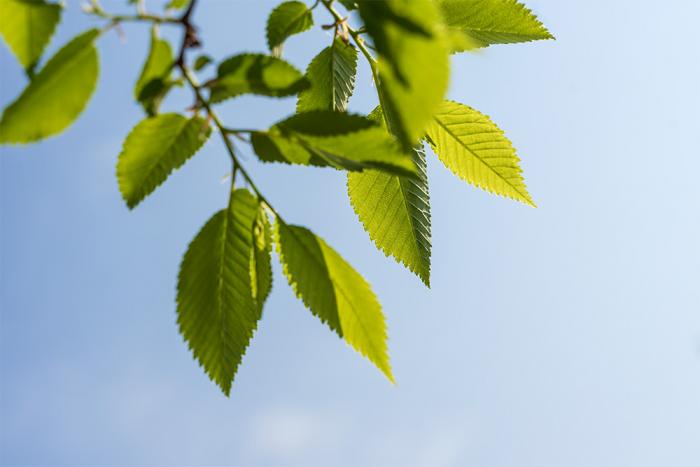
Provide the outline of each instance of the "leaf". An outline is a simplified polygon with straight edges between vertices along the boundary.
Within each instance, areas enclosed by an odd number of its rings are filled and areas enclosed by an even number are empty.
[[[211,128],[206,120],[196,116],[188,119],[179,114],[169,113],[145,119],[135,126],[125,140],[117,165],[117,175],[120,191],[129,208],[134,207],[166,180],[170,173],[181,166],[196,153],[208,138]]]
[[[289,283],[297,295],[311,312],[361,354],[365,356],[381,370],[390,381],[394,382],[388,356],[386,326],[381,307],[369,285],[344,259],[323,240],[307,229],[299,226],[287,225],[278,219],[276,223],[275,235],[280,261]]]
[[[150,50],[143,67],[139,78],[135,86],[134,91],[135,98],[142,106],[148,115],[155,115],[162,99],[171,86],[169,82],[174,61],[172,49],[168,42],[158,37],[155,27],[152,29]]]
[[[429,287],[430,281],[431,228],[428,184],[424,151],[417,147],[413,152],[413,159],[418,169],[418,177],[402,177],[375,170],[348,173],[348,194],[352,205],[360,221],[377,247],[387,255],[391,255],[417,275]]]
[[[0,33],[20,63],[30,75],[50,40],[60,19],[62,9],[61,5],[40,0],[0,0]]]
[[[328,166],[349,170],[361,170],[367,168],[376,168],[405,175],[414,175],[416,169],[409,153],[404,152],[393,138],[380,126],[366,117],[332,111],[313,111],[297,114],[275,125],[266,133],[260,132],[253,133],[251,138],[254,150],[261,160],[268,162],[282,162],[305,165]]]
[[[253,247],[251,257],[251,272],[253,291],[253,295],[257,302],[260,309],[262,310],[263,305],[271,290],[272,284],[271,255],[272,245],[271,230],[268,218],[265,212],[264,208],[261,203],[259,207],[254,225],[253,234]]]
[[[213,62],[213,60],[210,56],[203,54],[197,57],[194,63],[194,67],[195,71],[200,71],[206,67],[211,63]]]
[[[281,97],[293,95],[308,87],[308,82],[297,69],[285,61],[281,59],[260,54],[243,54],[229,58],[219,65],[217,78],[206,85],[211,89],[211,101],[215,103],[243,94],[250,93],[273,97]]]
[[[315,110],[327,110],[346,111],[348,101],[353,92],[355,83],[357,63],[357,50],[351,45],[344,43],[340,38],[335,38],[331,46],[324,49],[312,60],[307,69],[305,76],[312,85],[300,93],[297,102],[297,113]]]
[[[282,46],[285,40],[291,36],[305,31],[309,29],[313,26],[313,19],[312,12],[303,2],[297,1],[286,1],[277,6],[270,14],[267,21],[266,33],[268,46],[273,55],[280,57]]]
[[[555,39],[531,11],[527,7],[515,0],[437,0],[446,25],[451,29],[462,32],[476,41],[479,46],[484,47],[493,44],[500,44],[524,42],[549,39]]]
[[[504,134],[488,117],[465,105],[450,101],[445,101],[435,114],[434,121],[429,127],[427,132],[430,144],[439,158],[454,174],[471,184],[490,192],[514,199],[534,207],[536,207],[526,188],[516,152],[511,143]]]
[[[94,42],[99,34],[98,30],[92,29],[76,37],[58,51],[32,80],[16,100],[6,108],[0,121],[0,143],[30,143],[60,133],[72,123],[82,111],[90,98],[96,86],[98,71],[98,57]]]
[[[170,0],[166,6],[166,9],[183,9],[189,5],[190,1],[191,0]]]
[[[340,3],[349,11],[357,9],[357,2],[354,0],[339,0]]]
[[[380,81],[378,89],[381,105],[385,113],[392,115],[389,124],[389,131],[397,137],[406,151],[410,151],[424,135],[425,128],[442,100],[447,89],[449,74],[449,43],[441,25],[440,13],[432,0],[393,0],[381,1],[359,0],[360,15],[379,55],[377,67]]]
[[[232,192],[228,208],[217,212],[202,228],[190,245],[182,261],[178,280],[177,303],[178,324],[181,332],[193,354],[208,375],[228,397],[235,374],[260,319],[262,309],[254,298],[250,271],[253,246],[253,230],[258,210],[258,201],[246,190],[239,189]]]

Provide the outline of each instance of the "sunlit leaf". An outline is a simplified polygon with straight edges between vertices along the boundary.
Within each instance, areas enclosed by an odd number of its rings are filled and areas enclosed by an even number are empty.
[[[134,89],[134,94],[136,99],[142,106],[148,115],[154,115],[157,111],[161,101],[171,85],[170,81],[170,77],[174,61],[171,45],[165,40],[159,38],[154,27],[151,34],[151,42],[149,52],[141,72]]]
[[[285,40],[291,36],[305,31],[309,29],[313,26],[313,20],[312,11],[307,7],[305,3],[298,1],[286,1],[277,6],[269,15],[266,29],[267,41],[269,49],[275,56],[280,56],[282,47]]]

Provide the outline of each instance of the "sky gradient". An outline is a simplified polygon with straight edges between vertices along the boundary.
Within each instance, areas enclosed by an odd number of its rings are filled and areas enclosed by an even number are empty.
[[[142,116],[131,89],[146,52],[147,26],[125,25],[125,42],[112,32],[100,40],[101,75],[97,91],[81,119],[62,135],[28,147],[0,147],[0,466],[475,467],[696,467],[700,458],[700,201],[698,144],[700,63],[697,59],[698,1],[527,0],[558,41],[492,47],[479,53],[453,56],[449,98],[478,108],[503,128],[518,150],[536,209],[486,194],[455,178],[432,154],[428,161],[432,215],[432,288],[376,250],[358,222],[346,197],[344,174],[331,170],[258,164],[247,147],[242,156],[267,197],[292,222],[309,226],[342,254],[370,281],[386,312],[396,387],[318,322],[293,295],[275,262],[274,288],[228,400],[194,362],[175,324],[175,284],[180,257],[199,228],[226,201],[228,159],[217,137],[131,213],[120,198],[114,174],[122,139]],[[264,21],[274,2],[206,0],[195,14],[208,52],[219,60],[240,51],[265,51]],[[220,106],[228,126],[263,127],[293,112],[295,101],[243,97]],[[284,56],[301,69],[331,38],[318,28],[289,40]],[[11,102],[26,83],[13,56],[0,46],[0,106]],[[66,15],[46,53],[51,54],[71,37],[94,24],[69,0]],[[362,65],[350,109],[366,113],[377,104],[368,69]],[[165,109],[180,110],[192,102],[184,89],[167,101]],[[102,1],[109,10],[121,9],[125,1]],[[332,22],[319,8],[316,24]]]

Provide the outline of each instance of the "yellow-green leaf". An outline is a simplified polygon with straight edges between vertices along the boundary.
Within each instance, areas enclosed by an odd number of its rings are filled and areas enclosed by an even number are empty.
[[[129,208],[133,208],[160,185],[172,171],[178,168],[197,152],[207,139],[211,131],[210,126],[206,120],[196,116],[188,119],[179,114],[169,113],[145,119],[135,126],[125,140],[117,165],[117,175],[120,191]]]
[[[29,72],[33,70],[50,40],[60,19],[62,8],[60,4],[47,2],[42,0],[0,0],[0,34],[23,67]]]
[[[277,247],[284,273],[295,292],[311,312],[327,325],[356,350],[366,357],[380,369],[390,381],[394,381],[389,361],[385,320],[379,302],[365,279],[322,239],[303,227],[288,225],[277,219],[275,231]]]
[[[305,3],[298,1],[285,1],[276,7],[270,14],[267,21],[266,32],[269,50],[276,56],[280,56],[283,43],[288,37],[305,31],[309,29],[313,26],[313,20],[312,11],[307,7]]]
[[[134,90],[134,95],[136,99],[142,106],[148,115],[154,115],[157,111],[161,100],[168,90],[171,85],[169,81],[171,74],[174,58],[171,46],[167,41],[158,37],[156,29],[153,28],[151,34],[151,40],[149,52],[144,63],[141,73],[136,83]]]
[[[61,132],[71,124],[84,109],[96,86],[98,71],[98,57],[94,42],[100,32],[94,28],[76,37],[58,51],[36,75],[15,101],[6,108],[0,121],[0,143],[27,143],[37,141]]]
[[[514,199],[534,207],[535,205],[526,188],[516,151],[501,129],[496,126],[487,116],[465,105],[450,101],[445,101],[435,114],[434,119],[427,131],[429,141],[434,151],[442,162],[456,175],[471,184],[490,192]]]
[[[210,378],[228,395],[236,372],[259,321],[262,311],[253,294],[251,270],[251,260],[254,246],[253,231],[259,206],[257,201],[246,189],[232,191],[228,208],[220,211],[211,218],[200,231],[190,245],[181,263],[177,290],[177,321],[181,332],[193,354]]]

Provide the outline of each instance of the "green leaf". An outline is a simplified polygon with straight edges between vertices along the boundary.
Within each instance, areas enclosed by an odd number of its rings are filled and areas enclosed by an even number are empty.
[[[145,119],[135,126],[125,140],[117,165],[117,175],[120,191],[129,208],[134,207],[166,180],[170,173],[181,166],[198,151],[207,139],[212,129],[205,119],[196,116],[188,119],[179,114],[169,113]]]
[[[0,34],[26,71],[30,74],[37,63],[50,40],[60,19],[62,9],[61,5],[40,0],[0,0]]]
[[[426,125],[430,122],[432,115],[442,100],[447,89],[449,74],[449,42],[444,32],[438,8],[431,0],[391,0],[383,1],[359,0],[360,13],[368,33],[372,38],[379,57],[377,66],[380,80],[379,89],[380,102],[385,113],[390,114],[389,129],[401,142],[406,151],[410,151],[423,136]]]
[[[415,175],[416,168],[409,153],[404,152],[393,138],[379,125],[366,117],[332,111],[313,111],[295,115],[273,126],[267,133],[257,132],[252,134],[252,142],[254,150],[261,160],[269,162],[283,162],[294,164],[328,166],[349,170],[362,170],[366,168],[376,168],[405,175]]]
[[[348,173],[348,194],[352,205],[360,221],[377,247],[387,255],[391,255],[417,275],[428,287],[430,283],[431,225],[430,220],[430,209],[425,154],[421,148],[415,148],[413,152],[413,159],[418,169],[418,177],[402,177],[375,170]]]
[[[243,94],[250,93],[273,97],[281,97],[293,95],[308,87],[308,82],[295,67],[281,59],[260,54],[243,54],[229,58],[219,65],[217,78],[206,84],[211,90],[211,101],[215,103]]]
[[[194,67],[195,71],[200,71],[213,62],[213,60],[210,56],[203,54],[197,57],[194,63]]]
[[[182,261],[178,280],[177,303],[178,324],[181,332],[193,354],[208,375],[228,397],[235,374],[260,319],[262,307],[258,305],[253,293],[251,270],[251,257],[254,246],[253,231],[259,207],[256,199],[245,189],[232,191],[228,208],[217,212],[202,228],[190,245]]]
[[[388,356],[386,326],[380,304],[366,281],[334,250],[322,239],[304,227],[287,225],[277,219],[275,233],[280,261],[285,275],[296,294],[311,312],[360,353],[366,357],[380,369],[390,381],[394,382]]]
[[[6,108],[0,121],[0,143],[27,143],[37,141],[61,132],[71,124],[84,109],[96,86],[98,71],[98,57],[94,42],[100,32],[94,28],[76,37],[57,52],[34,78],[15,101]]]
[[[433,123],[429,126],[427,133],[430,144],[439,158],[454,174],[471,184],[490,192],[514,199],[534,207],[535,205],[526,188],[516,152],[511,143],[504,134],[488,117],[465,105],[450,101],[445,101],[435,114]]]
[[[189,5],[190,1],[191,0],[170,0],[166,6],[166,9],[183,9]]]
[[[261,203],[259,207],[256,219],[254,224],[253,237],[254,243],[251,258],[251,272],[253,291],[253,296],[256,300],[261,310],[271,290],[272,284],[271,254],[272,246],[271,230],[269,220],[265,212],[264,208]]]
[[[350,97],[353,92],[355,83],[357,63],[357,50],[352,45],[344,43],[340,38],[335,38],[332,45],[324,49],[312,60],[307,69],[306,76],[311,86],[299,94],[297,105],[297,113],[315,110],[328,110],[345,111]]]
[[[357,9],[357,2],[354,0],[339,0],[340,3],[349,11]]]
[[[166,40],[160,39],[157,35],[157,31],[153,27],[151,37],[151,42],[150,49],[139,78],[135,86],[134,91],[135,98],[142,106],[148,115],[153,115],[157,113],[160,102],[171,86],[170,79],[174,58],[171,46]]]
[[[286,1],[277,6],[270,14],[267,21],[266,33],[268,46],[273,55],[280,56],[282,47],[285,40],[291,36],[305,31],[309,29],[313,26],[313,19],[312,12],[303,2],[297,1]]]
[[[446,25],[450,29],[462,32],[476,41],[479,46],[484,47],[493,44],[515,43],[549,39],[555,39],[531,11],[527,7],[515,0],[437,0]]]

